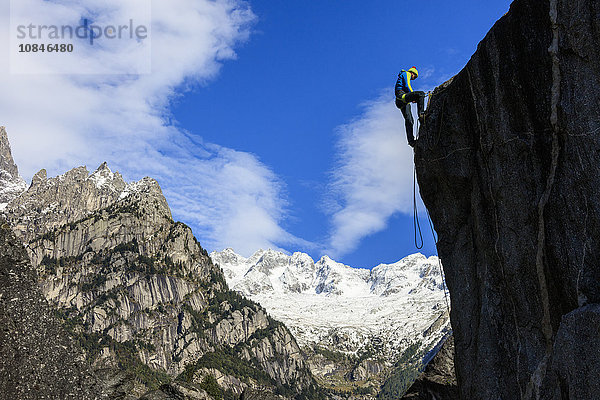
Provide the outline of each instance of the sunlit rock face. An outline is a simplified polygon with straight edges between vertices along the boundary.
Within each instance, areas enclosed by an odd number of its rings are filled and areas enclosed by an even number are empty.
[[[10,229],[25,247],[31,270],[35,272],[37,289],[60,326],[75,341],[75,348],[101,382],[99,391],[110,398],[170,398],[213,399],[206,390],[206,382],[214,382],[220,393],[236,396],[257,390],[287,399],[302,395],[315,398],[316,386],[297,343],[286,327],[269,316],[261,306],[229,290],[220,268],[215,266],[186,225],[173,221],[169,207],[158,183],[150,177],[128,184],[104,163],[90,174],[85,167],[75,168],[60,176],[48,178],[44,169],[35,175],[29,188],[12,197],[3,207],[3,229]],[[8,335],[14,339],[19,332],[8,330]]]

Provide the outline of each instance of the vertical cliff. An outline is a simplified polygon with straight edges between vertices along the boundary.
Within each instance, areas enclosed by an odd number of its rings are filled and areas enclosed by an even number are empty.
[[[591,398],[598,385],[600,357],[594,347],[585,352],[582,337],[597,344],[599,333],[590,328],[598,318],[596,304],[600,301],[600,3],[592,0],[514,0],[509,13],[496,23],[466,66],[456,77],[435,90],[416,150],[415,159],[421,194],[439,234],[438,251],[443,261],[452,302],[451,322],[454,330],[456,350],[455,365],[462,399]],[[587,365],[571,355],[585,353]]]

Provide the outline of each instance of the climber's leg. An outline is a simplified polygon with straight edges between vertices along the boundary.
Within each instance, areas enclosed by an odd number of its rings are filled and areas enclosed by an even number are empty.
[[[406,130],[407,138],[409,145],[414,146],[415,140],[413,134],[413,128],[414,122],[411,109],[409,104],[404,104],[404,106],[400,109],[404,117],[405,121],[405,126]]]
[[[417,106],[419,121],[422,123],[424,119],[424,101],[426,96],[425,92],[421,91],[416,91],[414,92],[408,93],[404,95],[404,101],[408,103],[412,102],[416,102]]]

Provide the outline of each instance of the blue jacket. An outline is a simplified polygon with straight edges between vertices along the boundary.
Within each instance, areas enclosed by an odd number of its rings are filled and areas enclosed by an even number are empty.
[[[402,70],[398,77],[395,88],[396,97],[399,97],[401,97],[401,93],[400,94],[400,96],[399,96],[399,92],[402,92],[407,93],[413,92],[413,90],[411,84],[411,74],[404,70]]]

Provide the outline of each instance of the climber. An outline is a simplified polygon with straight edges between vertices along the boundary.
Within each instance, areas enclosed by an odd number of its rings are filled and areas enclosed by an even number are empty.
[[[398,76],[398,79],[395,87],[396,105],[401,111],[405,120],[405,124],[408,143],[413,148],[416,142],[416,141],[413,135],[413,126],[414,122],[410,105],[410,103],[417,103],[417,107],[419,122],[423,124],[424,118],[424,105],[425,93],[422,91],[413,91],[411,84],[411,80],[417,79],[418,75],[418,70],[414,66],[407,71],[402,70]]]

